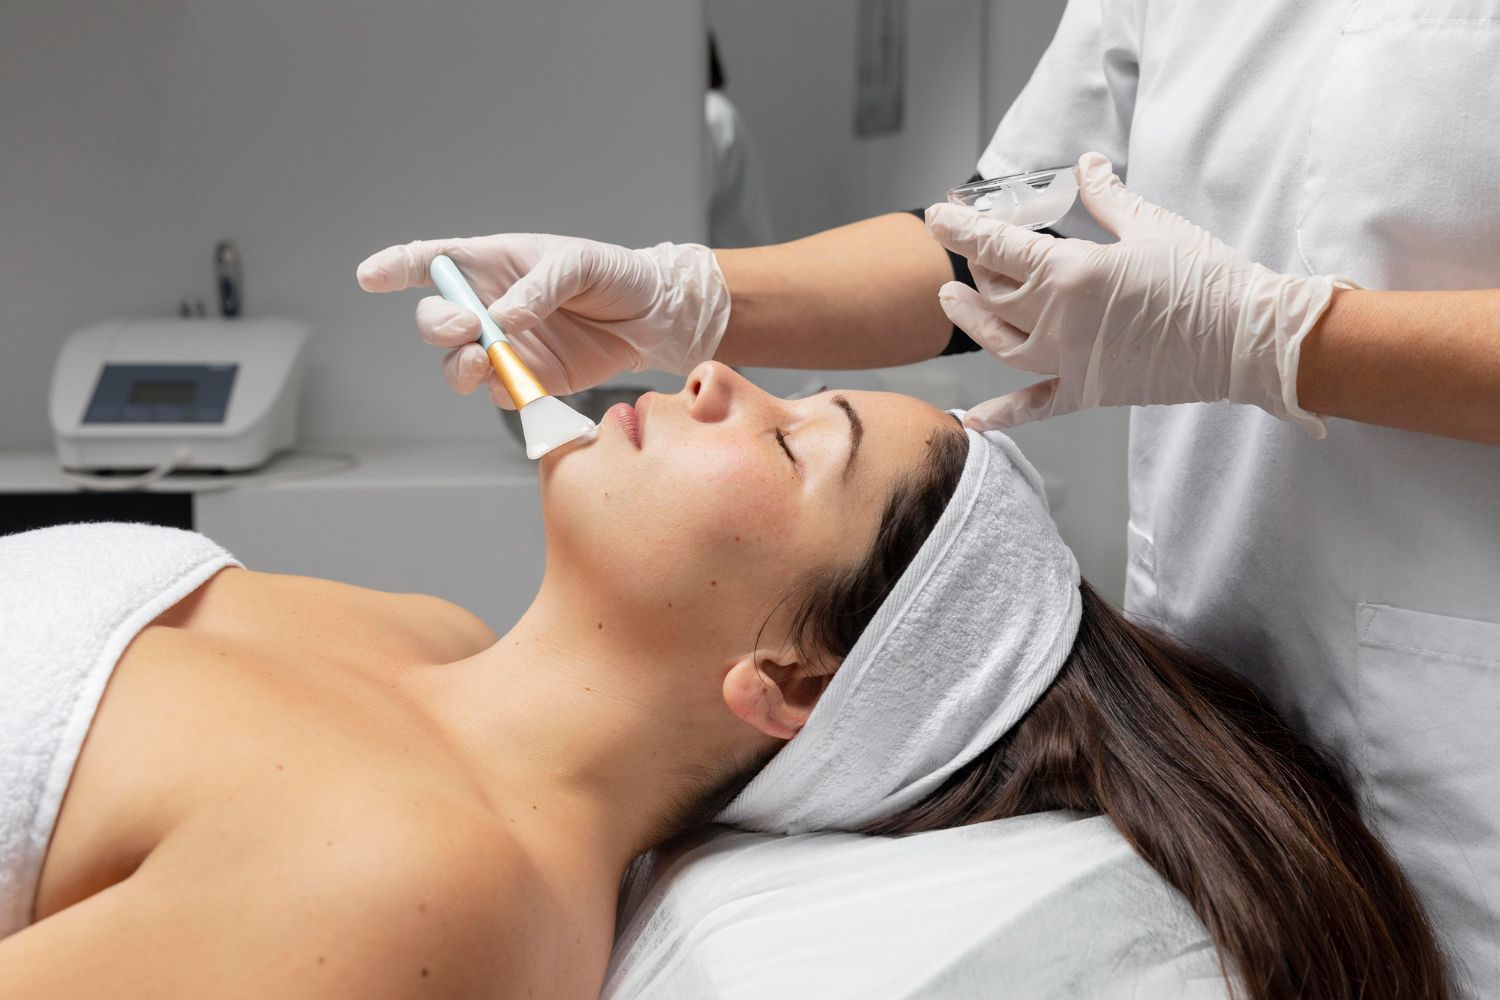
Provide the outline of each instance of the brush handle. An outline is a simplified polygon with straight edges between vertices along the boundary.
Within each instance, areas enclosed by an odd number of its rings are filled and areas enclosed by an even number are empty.
[[[487,351],[494,343],[509,344],[508,338],[504,335],[457,266],[448,256],[440,254],[433,258],[429,267],[429,272],[433,283],[446,300],[475,314],[480,322],[479,344]]]
[[[448,301],[475,314],[479,320],[481,328],[479,342],[486,352],[492,367],[517,408],[521,409],[548,394],[515,352],[510,342],[492,318],[454,262],[448,256],[439,254],[432,259],[429,270],[433,283]]]

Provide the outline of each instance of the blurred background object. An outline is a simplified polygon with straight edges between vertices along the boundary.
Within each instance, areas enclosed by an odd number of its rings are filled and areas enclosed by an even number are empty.
[[[775,242],[765,178],[754,141],[742,117],[726,94],[727,80],[714,36],[711,31],[708,36],[708,87],[705,97],[705,139],[708,162],[706,173],[708,245],[717,248],[763,246]]]

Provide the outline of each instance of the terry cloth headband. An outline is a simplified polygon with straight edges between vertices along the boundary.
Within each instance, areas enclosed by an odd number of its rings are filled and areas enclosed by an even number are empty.
[[[965,430],[971,445],[957,489],[933,530],[839,668],[802,728],[719,815],[716,821],[754,830],[794,833],[822,830],[853,830],[919,802],[1011,729],[1046,690],[1071,652],[1082,612],[1078,565],[1049,514],[1040,476],[1006,435]]]

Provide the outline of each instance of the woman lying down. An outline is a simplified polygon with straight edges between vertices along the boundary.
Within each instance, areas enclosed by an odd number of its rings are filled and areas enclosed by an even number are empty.
[[[1288,730],[1253,690],[1210,662],[1121,617],[1084,584],[1045,511],[1035,474],[1004,437],[963,431],[953,417],[905,396],[854,392],[783,402],[712,362],[697,369],[679,394],[646,396],[637,419],[608,420],[594,442],[554,453],[540,467],[549,553],[544,581],[528,613],[499,639],[466,611],[438,600],[246,570],[204,537],[169,529],[111,524],[49,529],[0,539],[0,997],[594,997],[604,979],[622,873],[638,853],[715,817],[756,830],[908,833],[1062,808],[1100,812],[1195,912],[1216,944],[1226,977],[1250,997],[1444,996],[1443,961],[1408,883],[1364,824],[1335,765]]]

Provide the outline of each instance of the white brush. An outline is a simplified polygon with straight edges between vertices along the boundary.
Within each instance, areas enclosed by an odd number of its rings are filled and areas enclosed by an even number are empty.
[[[486,351],[492,366],[519,411],[529,459],[536,460],[565,443],[591,435],[598,429],[592,421],[549,394],[523,362],[453,261],[445,255],[437,255],[430,264],[430,274],[433,282],[445,299],[472,312],[478,317],[481,327],[479,343]]]

